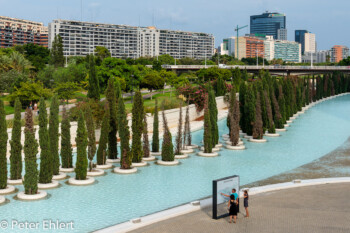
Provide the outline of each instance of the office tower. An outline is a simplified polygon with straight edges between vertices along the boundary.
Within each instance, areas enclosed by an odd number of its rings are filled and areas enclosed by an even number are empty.
[[[297,63],[301,62],[301,44],[297,42],[291,41],[280,41],[278,40],[274,42],[275,47],[274,50],[274,59],[282,59],[283,61],[292,62],[297,62]]]
[[[256,33],[268,35],[273,36],[274,39],[283,40],[287,40],[286,18],[285,14],[267,12],[260,15],[256,15],[250,16],[250,34],[256,34]]]
[[[302,55],[303,54],[306,52],[315,52],[317,51],[316,44],[316,35],[306,30],[295,30],[295,41],[301,44]]]

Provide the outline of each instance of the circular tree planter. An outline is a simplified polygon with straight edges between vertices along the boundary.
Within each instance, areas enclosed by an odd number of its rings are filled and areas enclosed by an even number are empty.
[[[107,164],[103,165],[96,165],[97,170],[98,169],[100,169],[107,170],[105,169],[110,169],[114,166],[111,164]]]
[[[154,156],[150,156],[148,157],[144,157],[142,158],[144,162],[145,161],[155,161],[156,159],[156,157]]]
[[[201,152],[196,153],[199,155],[197,156],[206,157],[217,157],[219,154],[217,152],[207,153]]]
[[[187,149],[195,149],[199,148],[199,146],[194,144],[187,146],[184,147]]]
[[[268,141],[265,139],[255,139],[251,138],[253,139],[249,139],[250,142],[257,143],[265,143]]]
[[[110,163],[120,163],[120,159],[107,159],[107,161],[105,162]]]
[[[245,135],[244,138],[247,139],[251,139],[253,137],[251,136]]]
[[[70,185],[81,186],[90,185],[94,183],[95,181],[96,180],[92,177],[88,177],[84,180],[78,180],[74,177],[75,178],[70,178],[68,181],[68,182]]]
[[[14,190],[16,190],[14,186],[10,185],[6,185],[8,186],[4,189],[0,189],[0,195],[5,195],[10,194],[14,192],[16,191]]]
[[[68,173],[73,173],[75,170],[74,166],[73,168],[64,168],[60,167],[59,171],[61,172]]]
[[[157,163],[158,165],[167,166],[174,166],[179,164],[179,161],[178,160],[170,161],[166,161],[158,160]]]
[[[92,171],[88,171],[87,174],[87,176],[95,177],[97,176],[101,176],[105,174],[105,171],[101,169],[93,169]]]
[[[284,128],[282,129],[275,129],[277,133],[278,132],[286,132],[288,130]]]
[[[50,189],[57,188],[59,185],[58,181],[52,180],[52,182],[47,184],[38,183],[38,189]]]
[[[243,145],[234,146],[230,145],[226,145],[226,149],[231,150],[244,150],[247,148]]]
[[[5,197],[1,196],[0,197],[0,204],[1,204],[5,203],[6,199]]]
[[[23,183],[22,179],[14,180],[12,180],[8,179],[7,183],[10,185],[22,185]]]
[[[54,175],[52,179],[55,180],[62,180],[66,178],[67,176],[67,174],[66,173],[60,172],[59,175]]]
[[[219,143],[216,145],[215,144],[215,148],[219,148],[223,147],[223,144]]]
[[[267,133],[266,132],[265,136],[270,137],[279,137],[280,135],[281,134],[273,133],[275,134]]]
[[[161,152],[150,152],[150,155],[153,156],[161,156]]]
[[[291,120],[296,120],[297,116],[293,116],[293,117],[288,118]]]
[[[175,159],[185,159],[189,157],[189,155],[188,154],[184,154],[182,155],[175,155]]]
[[[213,149],[212,147],[212,152],[218,152],[222,149],[220,148],[218,148],[214,147]],[[201,151],[204,151],[204,147],[201,147]]]
[[[40,190],[39,189],[37,194],[29,195],[24,193],[26,192],[21,192],[17,194],[17,198],[21,200],[31,201],[43,199],[43,198],[47,197],[47,192]]]
[[[179,151],[183,154],[189,154],[194,153],[194,150],[192,149],[186,149]]]
[[[285,124],[284,127],[290,127],[290,125],[289,124]]]
[[[121,174],[130,174],[137,173],[137,168],[126,169],[122,169],[119,167],[117,167],[113,169],[114,173]]]
[[[148,165],[148,163],[143,161],[139,163],[132,163],[132,165],[130,166],[135,167],[144,167]]]
[[[289,124],[293,123],[293,120],[289,120],[285,122],[287,122],[287,124]]]
[[[244,142],[243,141],[239,141],[238,144],[238,146],[240,146],[244,144]],[[226,145],[232,145],[232,142],[230,141],[226,141]]]
[[[248,134],[241,132],[240,131],[239,135],[244,137],[245,136]]]

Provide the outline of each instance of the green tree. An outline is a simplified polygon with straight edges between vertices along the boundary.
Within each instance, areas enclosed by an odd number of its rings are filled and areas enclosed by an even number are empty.
[[[118,159],[117,142],[117,119],[116,100],[116,96],[114,83],[114,79],[112,77],[108,82],[108,86],[106,92],[106,98],[108,102],[109,110],[109,117],[110,115],[109,125],[108,144],[108,158],[111,159]]]
[[[172,136],[170,130],[169,131],[167,120],[165,115],[164,106],[164,101],[163,104],[163,109],[162,113],[163,119],[163,123],[164,131],[163,136],[162,151],[161,155],[162,157],[162,161],[168,161],[170,162],[175,160],[173,145],[172,140]]]
[[[216,96],[224,96],[226,93],[226,88],[224,80],[220,77],[217,79],[216,86],[216,90],[215,92]]]
[[[53,161],[54,157],[50,151],[50,147],[49,134],[47,126],[47,113],[46,106],[44,98],[40,98],[39,109],[39,142],[41,151],[40,154],[40,164],[39,183],[46,184],[50,183],[52,182],[53,172]]]
[[[55,93],[57,93],[59,99],[66,101],[68,103],[69,100],[73,98],[74,94],[81,90],[81,89],[76,83],[72,82],[65,82],[63,83],[59,83],[57,84],[55,90],[54,88]]]
[[[186,110],[185,123],[184,130],[184,134],[183,141],[184,149],[186,149],[186,146],[191,146],[192,144],[191,129],[190,122],[189,109],[189,105],[188,103]]]
[[[272,103],[274,112],[273,116],[275,127],[276,128],[280,129],[284,127],[283,118],[281,114],[280,109],[278,102],[276,98],[275,91],[272,91],[271,94]],[[284,103],[283,106],[284,108]]]
[[[38,186],[38,173],[37,164],[36,160],[37,160],[36,156],[38,152],[38,144],[35,138],[35,131],[33,121],[33,116],[32,112],[29,108],[26,110],[26,114],[25,119],[26,119],[25,128],[25,140],[24,144],[25,164],[25,172],[24,179],[23,183],[24,183],[25,194],[30,195],[32,195],[37,194]]]
[[[7,132],[6,115],[4,107],[4,104],[2,100],[0,100],[0,189],[6,189],[7,185],[7,158],[6,154],[7,150],[7,144],[8,136]]]
[[[88,106],[86,109],[85,113],[86,125],[88,137],[88,151],[89,167],[89,171],[92,171],[93,167],[93,159],[95,155],[96,151],[96,143],[95,130],[95,126],[92,113],[91,110],[92,109]]]
[[[87,153],[86,151],[88,142],[87,137],[87,133],[84,116],[81,110],[80,112],[78,122],[77,134],[76,138],[77,152],[77,158],[75,171],[76,175],[76,180],[86,180],[88,164]]]
[[[132,164],[133,155],[130,150],[129,140],[130,138],[130,133],[128,123],[127,116],[125,108],[124,101],[122,97],[119,97],[118,106],[118,120],[120,125],[124,125],[121,127],[119,132],[121,148],[121,159],[120,163],[121,165],[121,169],[130,169]]]
[[[244,117],[246,118],[244,122],[245,122],[245,128],[247,135],[252,136],[253,132],[253,125],[255,121],[255,110],[256,112],[255,95],[253,89],[251,85],[249,85],[245,94],[244,101],[245,99],[244,110]]]
[[[159,152],[159,125],[158,106],[158,102],[156,98],[155,102],[155,106],[153,122],[153,127],[152,144],[152,152]]]
[[[177,135],[175,141],[176,142],[175,153],[177,155],[181,155],[182,143],[182,127],[183,123],[182,110],[182,106],[180,103],[179,115],[178,130]]]
[[[204,153],[212,153],[213,143],[212,136],[211,117],[211,113],[208,104],[208,97],[205,104],[204,113],[204,134],[203,138],[204,144]]]
[[[49,131],[50,147],[51,155],[53,158],[53,162],[52,160],[53,166],[53,175],[59,175],[60,160],[59,157],[59,103],[57,95],[55,95],[52,99],[50,110],[49,127]]]
[[[152,69],[156,71],[161,71],[162,69],[162,65],[160,61],[154,60],[152,65]]]
[[[18,180],[22,178],[22,154],[21,133],[21,108],[22,108],[20,100],[16,97],[15,103],[14,124],[13,122],[12,137],[10,143],[11,148],[10,153],[10,179],[13,180]]]
[[[150,147],[149,142],[148,131],[147,118],[146,114],[144,114],[143,121],[143,157],[145,158],[149,158],[150,156]]]
[[[68,113],[67,112],[65,107],[64,106],[63,110],[61,126],[61,154],[62,168],[73,168],[72,155],[72,151],[71,138],[70,129],[71,127]]]
[[[243,81],[240,86],[239,94],[240,108],[240,112],[242,116],[240,119],[240,127],[245,134],[246,132],[246,115],[247,115],[245,111],[245,101],[246,91],[247,85],[246,87],[245,81]]]
[[[107,48],[102,46],[96,46],[95,48],[95,52],[94,50],[96,57],[98,57],[102,62],[105,58],[110,57],[111,57],[111,54]]]
[[[50,52],[51,56],[51,64],[52,64],[56,67],[62,67],[64,66],[64,62],[63,45],[63,41],[60,35],[56,35],[53,42],[52,43],[52,48]]]
[[[132,109],[132,149],[131,149],[133,156],[133,160],[131,160],[135,163],[139,163],[142,161],[143,153],[141,144],[141,140],[143,128],[143,118],[144,112],[143,99],[140,91],[136,91],[134,101]]]
[[[90,55],[89,58],[89,80],[88,78],[89,83],[88,88],[88,92],[87,97],[93,99],[100,101],[100,94],[99,81],[96,75],[95,61],[93,55]]]
[[[215,95],[213,90],[209,90],[209,100],[208,105],[210,113],[211,125],[211,133],[212,143],[212,147],[214,147],[218,144],[219,140],[219,132],[217,123],[218,119],[218,111],[216,102]]]
[[[258,91],[256,101],[255,119],[253,126],[253,133],[252,135],[254,139],[262,139],[263,137],[264,132],[263,131],[262,111],[261,110],[261,101],[260,94]]]
[[[110,113],[108,106],[108,104],[105,105],[107,105],[105,108],[105,113],[102,122],[100,137],[99,142],[99,146],[97,152],[97,165],[105,165],[106,163],[107,151],[108,137],[110,129],[109,123],[110,117],[109,115]]]
[[[234,86],[238,88],[239,88],[240,85],[242,81],[242,75],[240,70],[237,66],[236,68],[232,70],[232,81]]]
[[[268,132],[272,134],[276,133],[274,121],[273,116],[271,103],[266,90],[264,92],[264,97],[266,108],[268,119]]]
[[[279,94],[278,98],[278,102],[281,115],[282,119],[282,124],[280,121],[278,124],[276,123],[278,129],[284,128],[284,124],[286,123],[287,117],[285,99],[281,84],[280,86],[279,84],[278,89]]]
[[[159,72],[152,72],[147,74],[146,75],[142,80],[141,85],[141,87],[147,88],[151,93],[154,90],[164,89],[164,83],[165,83],[163,78],[157,73]],[[152,94],[151,96],[151,101],[152,99]]]

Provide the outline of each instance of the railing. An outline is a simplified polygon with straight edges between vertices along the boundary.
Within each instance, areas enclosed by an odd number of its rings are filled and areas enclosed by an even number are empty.
[[[347,70],[345,71],[350,70],[350,66],[298,66],[263,66],[261,65],[257,66],[255,65],[251,66],[231,65],[218,65],[220,66],[212,65],[206,65],[208,66],[202,65],[163,65],[162,67],[166,69],[200,69],[214,67],[218,67],[222,69],[232,69],[237,68],[241,69],[258,70],[262,69],[271,70]],[[152,67],[150,64],[148,67]]]

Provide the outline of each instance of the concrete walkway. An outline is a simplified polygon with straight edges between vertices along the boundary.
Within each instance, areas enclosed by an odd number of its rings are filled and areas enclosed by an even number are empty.
[[[342,232],[346,233],[350,232],[350,184],[330,184],[297,188],[255,195],[250,197],[250,218],[244,218],[243,214],[239,212],[237,224],[228,224],[228,218],[217,220],[211,220],[211,208],[205,209],[150,225],[131,232],[138,233],[175,233],[179,232],[186,233],[223,232],[238,233],[247,232],[270,233],[291,232],[296,233],[315,232],[319,233]],[[240,212],[245,212],[242,208]]]

